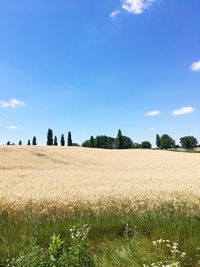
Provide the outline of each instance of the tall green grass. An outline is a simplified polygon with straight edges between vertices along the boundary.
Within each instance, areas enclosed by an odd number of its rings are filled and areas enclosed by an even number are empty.
[[[184,266],[193,267],[200,266],[198,263],[197,250],[200,245],[200,217],[196,216],[188,216],[172,213],[166,213],[142,212],[134,214],[115,214],[111,213],[101,214],[97,216],[91,214],[57,217],[40,215],[35,213],[27,212],[27,214],[12,215],[4,213],[0,213],[0,266],[8,266],[7,261],[30,253],[30,249],[33,245],[42,249],[43,252],[48,251],[50,239],[54,234],[59,236],[64,241],[63,245],[63,249],[67,251],[69,249],[71,240],[69,230],[74,226],[81,227],[86,224],[91,228],[88,237],[88,250],[92,257],[94,266],[102,266],[109,267],[113,266],[120,267],[141,266],[155,262],[159,259],[158,255],[152,246],[152,242],[161,238],[170,240],[179,243],[181,250],[185,252]]]

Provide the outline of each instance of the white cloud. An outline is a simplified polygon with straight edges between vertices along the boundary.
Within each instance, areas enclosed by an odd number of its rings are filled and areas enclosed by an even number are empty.
[[[194,112],[196,110],[192,107],[183,107],[179,109],[173,111],[172,114],[175,116],[182,115]]]
[[[145,116],[155,116],[160,115],[160,111],[156,110],[152,110],[154,111],[147,112],[146,111]]]
[[[190,66],[191,70],[196,72],[200,72],[200,60],[196,62],[195,62]]]
[[[3,108],[10,108],[8,107],[12,108],[16,108],[18,106],[23,106],[25,104],[24,101],[19,100],[15,99],[12,99],[8,102],[7,102],[0,100],[0,107]]]
[[[153,4],[156,0],[122,0],[122,4],[120,9],[117,9],[113,11],[110,15],[111,18],[113,18],[122,12],[121,11],[121,10],[133,14],[141,14]]]
[[[115,18],[114,17],[121,13],[120,10],[114,10],[110,15],[111,18]]]
[[[1,118],[1,121],[5,121],[5,118]]]
[[[10,125],[12,126],[8,126],[7,128],[13,130],[18,130],[20,128],[18,126]]]

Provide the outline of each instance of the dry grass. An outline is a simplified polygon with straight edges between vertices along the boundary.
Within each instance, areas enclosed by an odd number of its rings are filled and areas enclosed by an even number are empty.
[[[163,205],[174,209],[191,210],[199,211],[200,203],[200,154],[178,153],[163,151],[137,150],[107,150],[80,148],[44,147],[13,147],[0,147],[0,201],[1,199],[0,210],[13,211],[23,210],[30,202],[38,208],[40,212],[50,212],[55,213],[66,212],[70,213],[77,209],[86,208],[86,207],[96,213],[111,209],[117,210],[134,211],[140,209],[161,209]]]

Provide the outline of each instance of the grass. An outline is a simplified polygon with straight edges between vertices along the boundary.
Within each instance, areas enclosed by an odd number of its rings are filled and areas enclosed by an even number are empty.
[[[6,266],[6,260],[19,257],[23,253],[27,254],[33,241],[40,247],[47,251],[49,245],[49,241],[53,234],[60,235],[61,239],[65,241],[65,246],[69,246],[70,238],[69,229],[75,225],[80,227],[86,224],[91,228],[88,239],[89,245],[89,250],[92,255],[95,266],[109,267],[114,266],[119,267],[142,266],[142,264],[149,264],[158,260],[158,255],[152,247],[152,241],[157,240],[161,238],[170,240],[179,243],[182,251],[186,252],[185,265],[183,266],[194,267],[199,266],[198,263],[196,248],[200,245],[200,217],[188,217],[184,215],[169,213],[142,212],[133,214],[120,214],[116,215],[111,213],[96,215],[88,215],[64,217],[42,216],[38,214],[31,213],[12,216],[4,213],[0,215],[0,266]],[[128,222],[128,228],[124,227]]]

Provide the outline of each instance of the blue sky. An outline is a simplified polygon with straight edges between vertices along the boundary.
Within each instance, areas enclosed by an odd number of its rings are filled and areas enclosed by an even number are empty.
[[[104,1],[94,0],[36,0],[32,1],[22,0],[0,0],[0,144],[8,141],[17,142],[21,139],[25,143],[36,134],[39,143],[45,143],[47,128],[52,128],[58,137],[62,134],[71,131],[74,142],[81,142],[92,135],[103,134],[115,136],[119,128],[136,142],[149,140],[154,143],[155,135],[167,133],[178,141],[180,136],[189,135],[194,135],[200,140],[200,37],[200,0],[108,0]]]

